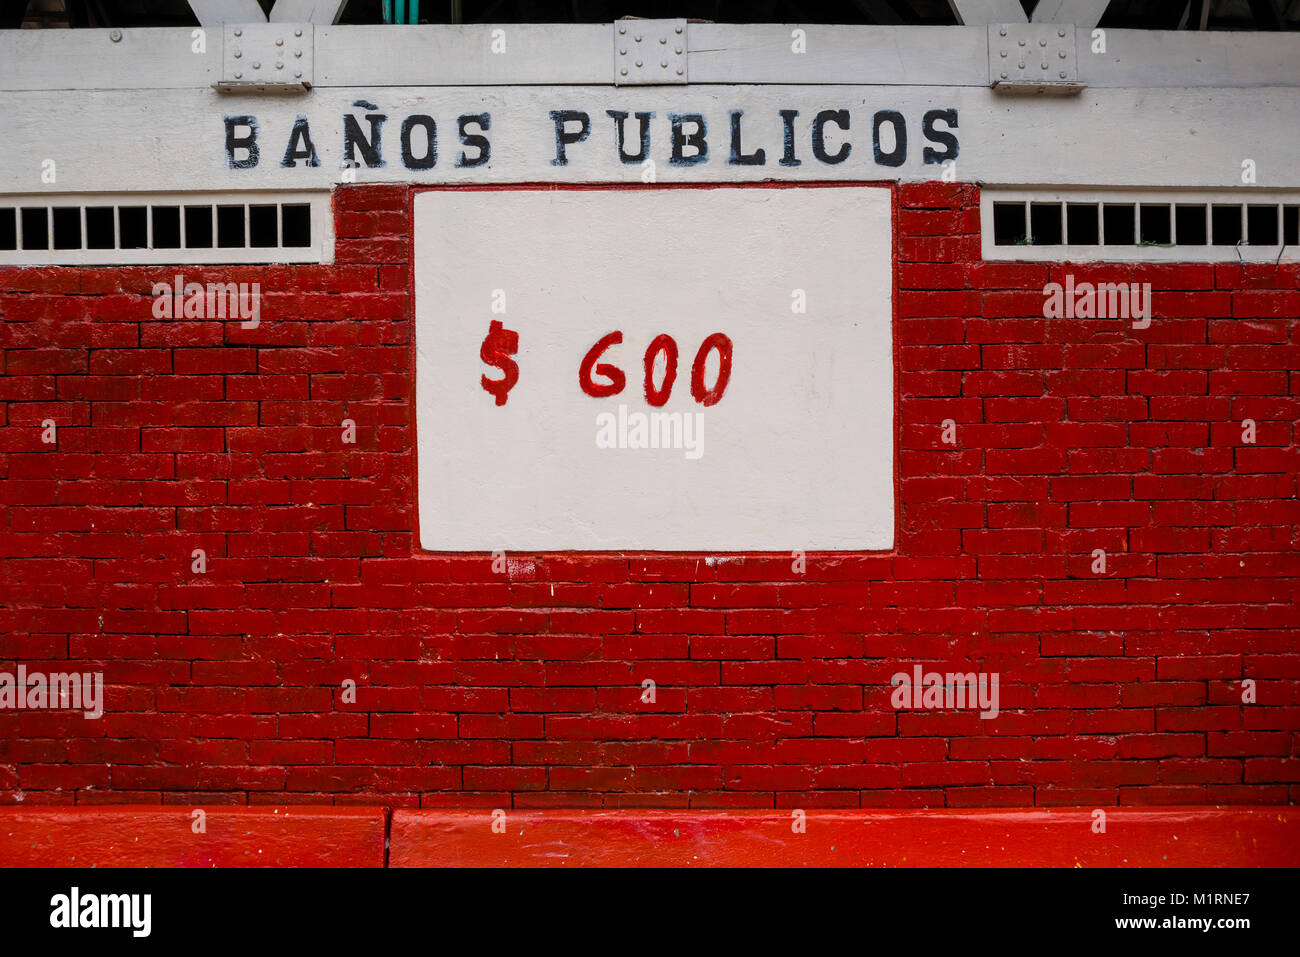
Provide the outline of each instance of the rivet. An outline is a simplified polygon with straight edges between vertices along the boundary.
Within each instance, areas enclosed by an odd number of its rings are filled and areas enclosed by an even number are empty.
[[[628,73],[628,69],[624,68],[620,71],[621,75],[626,76]]]
[[[667,68],[668,64],[667,60],[663,60],[662,62],[661,60],[661,68]]]
[[[637,60],[635,65],[639,68],[642,67],[643,64],[641,60]]]
[[[1061,79],[1065,79],[1067,75],[1065,71],[1060,71],[1059,76]]]
[[[255,70],[260,68],[260,62],[258,61],[254,61],[252,65]]]
[[[301,37],[302,35],[302,31],[301,29],[297,29],[296,31],[295,29],[295,36],[297,37]]]
[[[1022,47],[1026,46],[1026,42],[1023,38],[1019,41],[1019,45]]]
[[[236,72],[235,74],[235,78],[238,79],[242,79],[242,72]]]
[[[1060,59],[1066,59],[1067,55],[1065,51],[1060,51],[1058,55]]]
[[[276,65],[276,69],[279,70],[283,69],[283,63],[281,62],[277,62]]]
[[[667,42],[667,38],[665,37],[661,37],[659,42],[662,44],[666,44]]]
[[[638,34],[635,38],[635,42],[639,43],[642,41],[642,37]]]
[[[679,26],[675,28],[675,32],[679,34],[683,33],[683,28]]]
[[[296,50],[294,54],[296,58],[297,56],[299,59],[302,55],[302,51],[300,50]]]
[[[242,51],[238,50],[234,50],[234,57],[238,59],[242,56]]]
[[[626,33],[626,28],[624,27],[620,27],[619,30],[619,34],[621,35],[625,35]]]
[[[1005,79],[1004,80],[1008,78],[1008,74],[1006,72],[1002,72],[1001,75],[1001,79]]]
[[[1008,34],[1006,28],[1001,28],[999,31],[999,35],[1004,37]]]
[[[620,48],[620,52],[619,50],[620,55],[626,55],[627,51],[626,48]]]
[[[282,38],[277,38],[275,42],[277,46],[283,46],[284,42]]]
[[[676,47],[675,49],[675,53],[679,55],[683,52],[681,47]]]
[[[120,30],[115,30],[110,34],[112,42],[119,42],[122,38],[122,34]]]
[[[1025,68],[1025,64],[1022,60],[1018,63],[1018,67],[1021,71]]]
[[[1063,30],[1058,30],[1058,37],[1064,38],[1066,34],[1067,33]]]
[[[1008,52],[1006,50],[1002,50],[999,55],[1003,58],[1005,58],[1008,56]]]
[[[682,68],[677,68],[676,72],[679,76],[683,75],[684,71]]]
[[[302,72],[298,70],[295,74],[296,79],[297,78],[301,78],[302,76]]]
[[[1048,69],[1048,65],[1045,61],[1044,63],[1040,64],[1041,69],[1045,70]]]
[[[1040,47],[1045,47],[1047,43],[1048,42],[1044,39],[1040,39],[1039,44],[1040,42]]]

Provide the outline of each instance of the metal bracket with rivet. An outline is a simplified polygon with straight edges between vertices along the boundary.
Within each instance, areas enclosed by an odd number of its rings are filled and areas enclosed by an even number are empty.
[[[612,23],[614,74],[615,85],[684,85],[688,82],[687,69],[687,20],[681,19],[645,20],[639,19],[623,19]]]
[[[1025,95],[1076,95],[1087,86],[1079,78],[1078,69],[1075,26],[1071,24],[1027,23],[988,24],[989,81],[993,90],[999,93]]]
[[[212,86],[219,92],[290,94],[307,92],[313,86],[314,52],[314,26],[309,23],[271,23],[225,24],[222,33],[222,78]]]

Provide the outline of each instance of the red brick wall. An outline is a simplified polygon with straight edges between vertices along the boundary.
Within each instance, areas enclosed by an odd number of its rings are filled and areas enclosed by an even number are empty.
[[[980,263],[977,190],[932,184],[899,189],[897,551],[808,557],[806,575],[792,575],[790,557],[512,555],[508,575],[492,574],[490,557],[416,554],[407,190],[356,186],[336,193],[337,262],[334,266],[0,269],[4,370],[0,383],[0,670],[104,670],[107,712],[98,722],[68,712],[0,711],[0,800],[7,802],[369,802],[521,806],[912,806],[1288,802],[1297,799],[1300,689],[1295,422],[1300,408],[1300,267],[1074,265],[1076,281],[1151,281],[1154,321],[1142,332],[1119,320],[1044,320],[1042,287],[1062,266]],[[150,285],[182,271],[188,281],[259,281],[263,292],[261,326],[152,318]],[[999,672],[1002,715],[892,710],[889,677],[921,663],[926,669]],[[39,441],[45,418],[58,422],[57,449]],[[939,441],[944,418],[957,422],[956,448]],[[208,574],[191,573],[192,549],[208,552]],[[1242,444],[1242,419],[1257,420],[1257,445]],[[1258,703],[1242,704],[1241,679],[1256,680]],[[344,679],[358,682],[356,704],[339,701]],[[356,420],[356,445],[341,444],[343,419]],[[640,702],[643,678],[658,683],[655,704]],[[1091,573],[1096,548],[1107,550],[1107,573]]]

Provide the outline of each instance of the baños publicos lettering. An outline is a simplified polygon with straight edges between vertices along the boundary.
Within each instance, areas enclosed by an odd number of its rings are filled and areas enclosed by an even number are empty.
[[[899,110],[887,108],[857,111],[835,105],[816,110],[782,109],[762,112],[737,108],[709,113],[699,111],[607,109],[600,111],[571,108],[552,109],[534,121],[548,124],[553,132],[553,153],[535,158],[561,168],[612,159],[626,165],[662,161],[674,168],[716,163],[742,167],[831,167],[853,160],[889,169],[919,160],[923,164],[941,164],[957,159],[959,117],[956,108],[933,108],[909,117]],[[416,112],[393,116],[370,101],[358,100],[332,129],[337,135],[337,154],[326,154],[340,169],[381,168],[391,164],[410,171],[487,166],[492,161],[492,115],[488,112],[471,111],[442,117]],[[256,114],[224,115],[226,163],[231,170],[252,169],[267,161],[285,168],[322,167],[319,132],[304,113],[296,116],[284,142],[268,143]]]

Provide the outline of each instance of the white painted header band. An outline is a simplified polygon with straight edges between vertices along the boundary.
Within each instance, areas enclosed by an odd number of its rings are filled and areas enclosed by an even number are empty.
[[[1293,88],[1234,89],[1088,90],[1073,98],[1009,97],[970,87],[711,86],[707,87],[594,89],[569,87],[324,89],[299,98],[222,95],[207,90],[6,93],[0,128],[9,160],[0,167],[0,193],[62,191],[320,189],[340,182],[432,184],[550,182],[715,182],[951,179],[992,184],[1242,188],[1242,162],[1253,159],[1257,187],[1300,187],[1300,90]],[[639,113],[648,113],[649,175],[640,155]],[[618,148],[618,116],[625,112],[623,154]],[[49,159],[58,167],[55,181],[42,176]],[[569,143],[557,144],[557,114]],[[738,149],[733,147],[733,124],[738,124]]]

